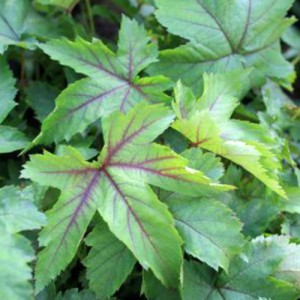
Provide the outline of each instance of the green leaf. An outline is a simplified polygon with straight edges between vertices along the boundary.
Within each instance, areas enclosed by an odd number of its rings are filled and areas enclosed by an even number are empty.
[[[13,77],[12,73],[7,64],[3,56],[0,55],[0,99],[1,103],[0,118],[0,124],[7,116],[11,110],[15,107],[16,103],[13,101],[16,95],[17,91],[15,87],[16,80]],[[24,134],[20,132],[15,128],[7,126],[0,126],[0,153],[7,153],[24,148],[25,148],[28,143],[28,141]],[[1,23],[1,17],[0,20]]]
[[[181,300],[181,297],[179,292],[178,289],[168,289],[162,285],[160,281],[157,280],[151,271],[143,271],[143,276],[142,293],[145,294],[146,298],[150,300]]]
[[[204,72],[222,72],[232,69],[241,69],[250,67],[254,69],[251,78],[254,85],[261,85],[264,81],[266,76],[278,78],[287,84],[294,75],[292,66],[281,56],[278,40],[287,27],[295,22],[295,18],[283,19],[294,1],[267,0],[263,1],[242,1],[236,0],[212,2],[208,0],[180,0],[175,3],[171,0],[155,0],[157,7],[156,16],[159,22],[167,28],[169,32],[188,40],[190,43],[171,50],[162,51],[159,62],[151,69],[151,73],[164,74],[176,80],[180,79],[195,90],[199,92],[200,84]]]
[[[288,238],[282,238],[280,242],[281,242],[282,249],[284,252],[284,257],[277,271],[274,275],[278,279],[286,281],[293,284],[297,289],[298,291],[298,295],[300,295],[300,246],[295,244],[289,244],[289,242]]]
[[[41,38],[55,37],[56,33],[54,26],[35,11],[32,7],[29,1],[25,0],[20,1],[16,0],[0,0],[0,54],[3,54],[9,45],[15,45],[27,48],[33,48],[37,42],[34,37],[43,37]]]
[[[56,296],[55,300],[97,300],[96,296],[89,290],[85,289],[80,291],[76,288],[75,288],[65,291],[63,295],[61,292]]]
[[[283,210],[290,213],[295,213],[300,214],[300,205],[299,201],[300,197],[300,187],[286,187],[287,197],[288,195],[288,200],[283,203]]]
[[[49,153],[34,156],[24,172],[23,175],[43,185],[49,185],[60,189],[64,191],[61,195],[58,201],[51,210],[46,213],[47,219],[47,225],[41,232],[39,241],[41,246],[46,246],[39,254],[36,269],[36,290],[38,292],[60,273],[70,262],[73,258],[86,230],[86,229],[97,209],[95,198],[98,194],[96,187],[101,177],[95,168],[95,164],[85,162],[79,153],[74,150],[70,149],[69,154],[61,157],[54,156]]]
[[[31,161],[25,165],[22,176],[44,185],[49,185],[61,189],[62,193],[58,202],[47,214],[48,218],[48,225],[43,229],[40,239],[41,245],[46,247],[39,255],[37,266],[37,289],[40,290],[59,274],[73,258],[86,229],[97,208],[110,230],[110,231],[129,248],[145,269],[150,268],[159,279],[167,286],[174,286],[178,285],[182,255],[180,246],[181,240],[173,225],[173,219],[166,206],[160,202],[148,184],[189,195],[195,195],[232,189],[233,187],[214,183],[200,172],[187,167],[187,161],[166,147],[151,142],[167,128],[173,120],[173,114],[166,108],[161,105],[152,105],[140,104],[126,115],[116,112],[108,118],[103,121],[103,126],[105,145],[98,161],[90,163],[84,161],[81,155],[73,149],[69,147],[69,154],[61,157],[49,154],[31,156]]]
[[[29,241],[18,233],[22,231],[29,230],[38,229],[45,224],[45,219],[43,214],[39,212],[33,204],[34,195],[29,187],[23,190],[10,186],[0,189],[0,234],[1,238],[0,259],[0,298],[16,300],[21,299],[33,299],[33,289],[30,281],[32,280],[31,269],[28,265],[34,258],[34,253]]]
[[[87,277],[89,281],[89,286],[101,300],[111,296],[118,290],[132,270],[136,262],[136,261],[126,246],[119,241],[109,230],[106,224],[101,220],[85,240],[86,244],[92,247],[88,255],[84,260],[84,264],[87,268]]]
[[[292,284],[275,278],[276,272],[285,266],[284,262],[287,257],[288,251],[286,251],[287,241],[280,237],[274,237],[266,238],[260,237],[250,242],[245,255],[235,258],[230,266],[228,276],[223,272],[220,276],[205,266],[195,262],[184,263],[184,279],[182,293],[184,300],[194,299],[195,295],[203,295],[205,299],[210,300],[228,300],[242,300],[259,299],[264,298],[277,300],[286,299],[297,299],[299,293]],[[292,248],[295,246],[287,246]]]
[[[198,148],[194,148],[184,151],[181,155],[184,157],[189,160],[189,167],[193,168],[194,169],[199,170],[205,174],[205,175],[213,180],[217,181],[218,180],[223,176],[224,172],[224,167],[222,163],[220,158],[216,157],[213,153],[204,153]]]
[[[45,143],[58,142],[64,139],[69,139],[78,132],[83,132],[88,125],[102,117],[108,115],[112,112],[118,110],[125,112],[141,101],[155,102],[169,99],[162,92],[171,86],[167,78],[160,76],[144,78],[139,78],[138,74],[147,66],[157,59],[157,47],[150,43],[145,30],[135,22],[123,16],[119,38],[119,48],[116,55],[99,40],[95,40],[91,43],[79,38],[73,42],[65,39],[55,40],[40,46],[43,51],[62,64],[71,67],[76,71],[90,77],[78,81],[68,87],[56,100],[56,108],[43,124],[41,133],[33,143]]]
[[[11,233],[15,233],[26,230],[31,230],[40,228],[43,225],[45,225],[45,218],[43,214],[39,212],[32,201],[34,197],[34,193],[30,188],[30,186],[24,190],[20,190],[12,186],[7,186],[0,189],[0,227],[7,232]]]
[[[57,6],[67,10],[75,6],[76,3],[80,1],[81,0],[36,0],[36,2],[44,5],[48,5]]]
[[[15,85],[16,81],[13,77],[12,73],[9,68],[3,56],[0,55],[0,92],[1,105],[0,116],[0,123],[4,120],[10,111],[15,107],[16,103],[13,101],[17,92]]]
[[[287,215],[286,214],[285,219],[281,226],[281,233],[288,236],[294,241],[298,243],[299,243],[300,239],[300,215],[298,214],[290,214],[292,215]]]
[[[206,263],[216,270],[220,267],[227,271],[231,260],[237,253],[241,252],[244,242],[243,238],[240,232],[242,228],[241,224],[229,208],[217,201],[210,199],[187,198],[180,195],[173,195],[167,198],[166,202],[174,217],[176,227],[180,234],[183,238],[185,251],[193,256]]]
[[[0,245],[1,245],[0,256],[0,295],[1,299],[10,299],[15,300],[24,299],[33,300],[33,289],[30,283],[32,279],[31,270],[28,264],[31,263],[34,258],[34,254],[29,241],[21,235],[13,235],[0,229],[1,240]]]
[[[15,151],[21,149],[25,148],[28,144],[28,140],[24,134],[15,128],[7,126],[1,126],[0,124],[0,153],[7,153]]]
[[[175,104],[178,118],[172,126],[191,141],[191,146],[205,149],[232,161],[244,168],[260,180],[271,189],[281,196],[286,198],[285,193],[279,182],[279,172],[281,165],[278,159],[272,150],[276,143],[268,134],[266,129],[259,125],[237,120],[229,120],[238,102],[230,83],[228,75],[204,75],[205,87],[203,95],[195,102],[193,110],[184,118],[179,114],[180,108],[186,111],[185,107],[190,107],[190,102],[189,97],[185,100],[181,98],[177,98]],[[236,81],[236,78],[231,81]]]
[[[47,117],[54,108],[55,104],[54,100],[59,95],[59,90],[53,86],[45,82],[37,81],[30,84],[26,91],[26,99],[29,104],[35,113],[35,117],[41,122]]]

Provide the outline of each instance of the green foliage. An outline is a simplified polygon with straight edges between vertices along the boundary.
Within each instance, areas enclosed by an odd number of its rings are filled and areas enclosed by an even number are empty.
[[[45,224],[45,218],[43,214],[36,209],[34,202],[36,195],[33,189],[29,186],[23,190],[12,186],[6,186],[0,190],[0,214],[1,218],[0,223],[1,242],[0,259],[0,295],[1,299],[10,299],[14,300],[23,299],[33,299],[33,290],[32,286],[29,282],[32,278],[32,272],[29,265],[35,258],[33,250],[29,240],[22,235],[21,232],[38,229]]]
[[[254,86],[259,85],[264,81],[266,76],[274,78],[287,84],[293,76],[292,66],[287,63],[281,55],[278,40],[287,27],[295,22],[295,18],[284,18],[287,10],[292,5],[293,0],[282,1],[278,0],[254,1],[245,1],[233,0],[212,2],[208,0],[179,0],[175,2],[171,0],[155,0],[158,8],[156,15],[160,23],[166,27],[170,33],[178,35],[190,42],[175,49],[166,50],[161,53],[160,62],[152,68],[152,72],[166,75],[176,80],[180,79],[199,92],[199,84],[202,79],[202,75],[209,70],[211,72],[222,72],[230,69],[241,70],[252,66],[254,70],[251,79]]]
[[[300,295],[300,139],[300,113],[297,89],[291,90],[298,71],[300,33],[293,17],[292,1],[224,0],[114,0],[108,1],[0,0],[0,236],[0,299],[17,300],[95,300],[112,299],[186,300],[205,299],[210,300],[299,299]],[[279,47],[282,35],[285,46]]]

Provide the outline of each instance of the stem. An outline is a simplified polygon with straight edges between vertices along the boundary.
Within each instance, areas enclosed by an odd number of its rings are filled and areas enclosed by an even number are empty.
[[[300,54],[298,55],[296,55],[298,56],[293,59],[295,60],[292,60],[292,63],[294,66],[297,65],[300,60]]]
[[[90,0],[85,0],[85,1],[87,12],[89,23],[90,29],[93,36],[95,36],[95,28],[94,24],[92,11],[91,7],[91,3]]]

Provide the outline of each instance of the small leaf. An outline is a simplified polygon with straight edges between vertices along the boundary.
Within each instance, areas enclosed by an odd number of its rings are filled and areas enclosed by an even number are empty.
[[[104,299],[111,296],[118,290],[132,270],[136,262],[136,261],[130,252],[109,230],[106,224],[101,220],[85,240],[86,244],[92,247],[87,257],[85,258],[84,263],[87,268],[87,276],[90,288],[94,291],[99,298]]]
[[[181,297],[178,289],[172,288],[174,289],[168,289],[161,284],[150,271],[143,271],[143,276],[142,293],[145,294],[146,298],[149,300],[181,300]]]

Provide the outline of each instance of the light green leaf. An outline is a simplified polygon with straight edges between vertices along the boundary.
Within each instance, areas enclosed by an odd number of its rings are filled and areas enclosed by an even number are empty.
[[[221,86],[229,86],[224,83],[228,81],[228,74],[223,76],[223,81],[221,75],[213,75],[205,76],[205,81],[213,92],[208,92],[207,87],[204,93],[196,102],[195,107],[186,118],[179,116],[172,126],[178,131],[191,141],[191,146],[205,149],[232,161],[244,168],[260,180],[271,189],[283,197],[287,197],[279,182],[279,172],[281,168],[281,164],[272,150],[275,144],[274,140],[268,136],[266,129],[256,124],[235,120],[228,120],[237,104],[237,100],[235,96],[230,96],[231,89],[226,89],[228,95],[223,95]],[[185,100],[178,98],[176,103],[177,107],[185,107]]]
[[[176,227],[185,242],[184,247],[186,252],[206,263],[216,270],[220,267],[227,271],[231,260],[235,255],[241,251],[244,243],[243,237],[240,232],[242,228],[241,224],[233,214],[231,210],[219,202],[211,199],[186,198],[176,194],[167,198],[166,202],[174,217]]]
[[[31,269],[28,265],[34,258],[34,254],[29,241],[21,235],[15,235],[4,231],[0,228],[1,239],[0,244],[1,248],[0,253],[0,298],[3,299],[19,300],[20,299],[33,300],[33,288],[30,282],[32,279]]]
[[[39,241],[41,246],[46,246],[39,254],[36,269],[36,288],[38,292],[60,273],[70,262],[73,258],[86,229],[97,209],[94,197],[97,197],[99,192],[98,184],[100,179],[100,175],[95,168],[95,164],[85,162],[79,153],[74,150],[70,149],[68,155],[60,157],[46,153],[43,155],[36,155],[32,157],[31,162],[26,165],[26,169],[23,172],[23,176],[29,178],[43,185],[49,185],[64,190],[58,201],[51,210],[46,213],[47,219],[47,225],[41,232]]]
[[[101,117],[109,115],[113,111],[118,110],[125,112],[138,103],[144,101],[153,102],[164,101],[169,98],[162,93],[170,86],[170,81],[162,76],[158,76],[150,78],[139,78],[138,75],[147,65],[156,60],[157,52],[156,46],[150,43],[145,30],[135,22],[123,16],[119,39],[119,48],[116,54],[114,53],[99,40],[95,40],[91,43],[79,38],[73,42],[65,39],[55,40],[40,46],[43,51],[62,64],[71,67],[76,71],[89,77],[76,82],[68,87],[56,100],[56,108],[43,124],[42,132],[32,144],[58,142],[64,139],[69,139],[78,132],[83,132],[87,126]]]
[[[43,225],[45,225],[45,218],[43,214],[38,211],[33,202],[35,196],[30,186],[24,189],[25,190],[18,189],[12,186],[7,186],[0,189],[0,227],[7,232],[11,233],[15,233],[26,230],[31,230],[40,228]]]
[[[213,153],[203,153],[201,149],[197,148],[193,148],[185,151],[181,154],[184,157],[189,160],[189,166],[194,169],[199,170],[205,174],[205,175],[213,180],[217,181],[218,180],[223,176],[224,172],[224,167],[222,163],[220,158],[216,157]]]
[[[0,55],[0,124],[7,116],[11,110],[15,107],[16,103],[13,101],[16,95],[17,91],[15,87],[16,82],[3,56]],[[7,126],[0,126],[0,153],[7,153],[15,151],[26,147],[28,141],[24,134],[19,131],[15,128]],[[1,17],[0,20],[1,23]]]
[[[172,33],[190,41],[190,43],[172,50],[162,51],[159,63],[152,68],[151,73],[164,74],[176,80],[180,79],[186,84],[199,91],[202,76],[204,72],[222,72],[232,69],[241,69],[249,67],[255,68],[251,78],[254,85],[262,84],[266,76],[275,77],[287,83],[293,76],[293,68],[284,60],[279,51],[278,40],[287,27],[295,22],[295,18],[283,19],[294,1],[268,0],[264,1],[254,0],[243,1],[235,0],[225,1],[219,0],[214,2],[207,0],[179,0],[175,2],[171,0],[155,0],[158,9],[156,15],[158,21]]]
[[[173,120],[173,114],[166,108],[161,105],[153,105],[139,104],[125,116],[120,112],[115,113],[103,121],[103,126],[105,145],[98,161],[90,163],[85,161],[81,155],[72,148],[64,149],[65,155],[59,157],[48,153],[32,156],[31,161],[25,165],[22,176],[44,185],[49,185],[61,189],[62,193],[58,202],[47,214],[48,224],[42,231],[40,239],[41,245],[46,247],[39,255],[37,266],[37,289],[40,290],[59,274],[73,258],[86,229],[97,208],[113,234],[127,246],[145,269],[150,268],[156,276],[167,286],[177,286],[179,282],[180,267],[182,258],[181,247],[181,240],[174,227],[174,221],[165,204],[161,203],[148,184],[189,195],[198,195],[204,192],[216,193],[218,191],[229,190],[233,187],[215,183],[198,171],[187,167],[188,161],[166,147],[164,147],[151,142],[167,128]]]
[[[18,233],[22,231],[29,230],[38,229],[45,224],[45,219],[43,214],[39,212],[33,204],[36,196],[32,191],[30,186],[22,190],[16,187],[8,186],[0,189],[0,234],[1,238],[0,245],[0,299],[7,299],[15,300],[24,299],[33,299],[33,289],[30,282],[32,279],[31,269],[28,264],[35,258],[33,250],[29,241]]]
[[[7,153],[15,151],[21,149],[25,148],[28,144],[28,140],[23,133],[19,131],[15,128],[7,126],[1,126],[0,124],[0,153]]]
[[[300,214],[300,187],[287,187],[285,188],[286,190],[288,199],[283,204],[283,210],[290,213],[295,213]]]
[[[132,270],[136,262],[136,261],[130,252],[109,230],[107,226],[103,221],[99,221],[94,229],[85,240],[86,244],[92,247],[88,255],[84,260],[84,264],[87,268],[87,277],[89,281],[89,286],[96,294],[101,299],[105,299],[113,294],[118,290]]]

